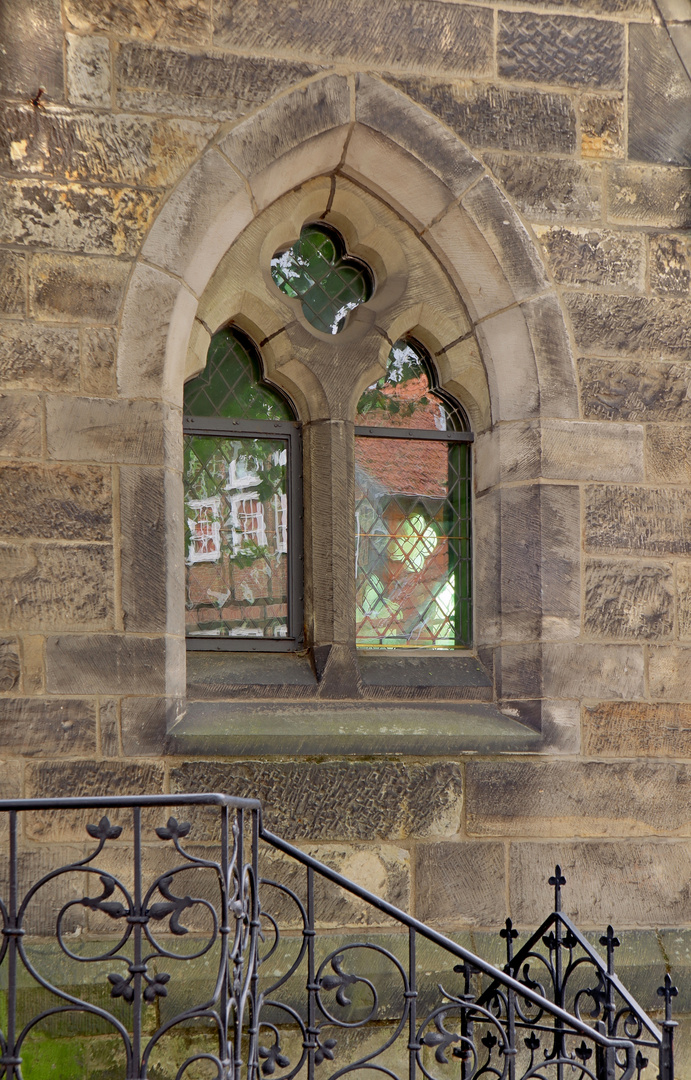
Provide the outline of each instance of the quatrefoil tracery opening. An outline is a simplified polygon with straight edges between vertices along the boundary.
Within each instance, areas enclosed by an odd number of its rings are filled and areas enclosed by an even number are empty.
[[[370,268],[362,261],[347,254],[345,242],[337,230],[321,222],[303,226],[298,240],[290,247],[276,252],[271,261],[271,271],[274,282],[288,297],[300,299],[305,318],[317,330],[332,335],[339,333],[344,327],[349,313],[372,297],[374,289],[374,279]]]

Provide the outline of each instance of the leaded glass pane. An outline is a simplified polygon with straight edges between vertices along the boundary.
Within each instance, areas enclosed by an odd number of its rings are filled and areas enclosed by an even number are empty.
[[[199,417],[221,417],[243,419],[293,420],[294,416],[289,404],[279,392],[262,382],[261,364],[255,348],[249,339],[235,327],[227,327],[216,333],[210,342],[205,369],[184,386],[184,414]]]
[[[359,646],[450,648],[469,645],[471,636],[468,444],[398,440],[393,445],[388,439],[360,437],[356,438],[356,502],[357,642]]]
[[[271,262],[272,277],[280,289],[288,296],[301,299],[304,316],[317,330],[334,335],[344,328],[347,313],[369,299],[373,290],[373,277],[364,263],[347,255],[343,241],[338,232],[329,226],[309,224],[303,227],[299,238],[291,248],[275,254]]]
[[[462,411],[454,400],[434,387],[433,371],[423,351],[414,342],[402,339],[395,343],[390,352],[386,374],[364,391],[358,404],[356,424],[380,427],[401,427],[436,430],[464,430],[467,426]]]
[[[184,443],[186,591],[186,634],[193,637],[258,638],[285,638],[288,633],[288,548],[287,445],[285,440],[185,434]]]

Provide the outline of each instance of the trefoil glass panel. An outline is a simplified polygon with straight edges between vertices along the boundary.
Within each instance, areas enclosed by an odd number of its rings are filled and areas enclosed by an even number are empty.
[[[470,443],[455,441],[450,433],[466,427],[461,409],[451,398],[433,387],[433,368],[417,343],[404,341],[392,347],[387,375],[365,391],[358,406],[357,427],[413,429],[414,438],[369,437],[359,433],[355,440],[357,645],[361,647],[416,647],[438,649],[468,647],[472,641],[470,502]]]
[[[184,445],[186,585],[186,635],[194,637],[259,638],[283,638],[288,632],[287,443],[274,439],[185,434]]]

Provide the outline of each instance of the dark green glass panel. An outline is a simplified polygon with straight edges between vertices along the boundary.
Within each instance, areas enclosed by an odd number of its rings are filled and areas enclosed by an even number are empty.
[[[187,435],[184,442],[186,603],[186,634],[193,637],[286,638],[288,622],[288,546],[287,443],[280,439]]]
[[[368,300],[373,292],[373,277],[367,266],[362,262],[347,255],[343,241],[337,231],[328,226],[311,224],[303,227],[299,238],[292,247],[275,255],[271,261],[272,277],[279,288],[288,296],[301,299],[303,314],[310,324],[322,332],[335,335],[344,327],[348,312]]]
[[[357,544],[356,548],[357,644],[361,647],[454,648],[470,646],[472,634],[469,453],[467,445],[433,440],[395,440],[362,436],[355,439]]]
[[[184,390],[184,413],[188,416],[245,419],[294,420],[295,416],[288,402],[279,392],[263,382],[259,355],[249,338],[236,328],[228,327],[217,332],[212,339],[208,350],[206,368],[186,384]]]
[[[394,344],[390,352],[386,375],[364,391],[358,404],[356,423],[367,426],[446,430],[465,430],[467,426],[464,415],[458,405],[442,391],[435,388],[436,380],[433,367],[422,349],[413,340],[401,339]]]

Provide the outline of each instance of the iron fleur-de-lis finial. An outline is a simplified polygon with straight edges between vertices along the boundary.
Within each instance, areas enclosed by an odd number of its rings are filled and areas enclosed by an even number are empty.
[[[548,884],[554,887],[555,891],[555,903],[554,908],[555,912],[561,912],[561,886],[566,885],[566,879],[563,875],[560,865],[555,865],[555,874],[548,879]]]

